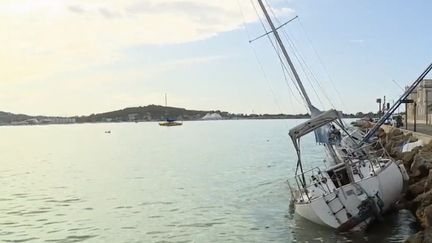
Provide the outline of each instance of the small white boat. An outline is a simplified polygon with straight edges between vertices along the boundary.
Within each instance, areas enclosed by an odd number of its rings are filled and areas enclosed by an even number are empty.
[[[334,228],[340,231],[357,230],[362,229],[366,226],[377,216],[389,209],[400,197],[404,188],[404,182],[408,180],[408,175],[403,165],[398,165],[394,160],[380,157],[376,158],[370,157],[348,157],[340,163],[327,169],[317,167],[303,172],[303,162],[301,158],[300,143],[301,137],[321,127],[341,123],[339,113],[335,110],[329,110],[312,119],[293,128],[289,132],[298,156],[296,175],[289,185],[296,213],[301,216],[313,222]]]

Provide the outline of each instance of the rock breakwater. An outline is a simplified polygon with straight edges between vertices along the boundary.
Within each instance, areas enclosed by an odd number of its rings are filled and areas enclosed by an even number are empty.
[[[381,146],[375,149],[384,149],[392,157],[403,163],[410,177],[407,187],[407,189],[396,207],[398,209],[408,209],[414,214],[421,226],[422,230],[411,236],[405,241],[409,243],[421,243],[432,242],[432,142],[428,141],[422,141],[418,142],[419,138],[411,132],[391,127],[386,132],[382,128],[378,135]],[[402,147],[408,143],[413,143],[418,144],[425,144],[418,146],[414,146],[407,151],[403,152]]]

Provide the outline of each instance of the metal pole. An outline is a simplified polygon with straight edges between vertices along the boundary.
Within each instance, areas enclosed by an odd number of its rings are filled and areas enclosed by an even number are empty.
[[[426,94],[425,101],[426,105],[425,103],[425,123],[428,124],[428,91],[426,87],[424,88],[426,89],[425,92]]]
[[[405,129],[408,130],[408,105],[409,104],[405,103]]]
[[[415,133],[416,131],[416,123],[417,109],[417,105],[415,101],[414,104],[414,129],[413,129]]]
[[[283,53],[283,54],[287,61],[299,87],[303,96],[304,97],[309,108],[313,106],[307,94],[298,74],[290,58],[276,29],[264,5],[262,0],[258,0],[258,2],[267,20],[276,39]]]
[[[382,114],[381,113],[381,102],[382,101],[378,102],[379,109],[378,110],[378,115]]]

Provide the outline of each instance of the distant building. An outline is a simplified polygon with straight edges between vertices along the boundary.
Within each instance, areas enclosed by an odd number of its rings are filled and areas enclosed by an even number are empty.
[[[13,121],[9,124],[14,125],[28,125],[31,124],[27,121]]]
[[[56,117],[58,118],[54,118],[54,123],[60,124],[75,123],[76,121],[76,119],[74,118],[70,118]]]
[[[193,115],[189,115],[185,114],[184,116],[184,120],[193,120],[194,118],[194,116]]]
[[[152,120],[152,116],[151,116],[150,112],[147,112],[143,115],[142,120],[147,121],[148,121]]]
[[[417,87],[408,97],[408,99],[412,99],[416,103],[417,109],[416,115],[416,119],[418,123],[432,124],[432,79],[424,79]],[[408,116],[408,120],[413,123],[414,115],[414,104],[408,104],[407,110]]]
[[[49,118],[44,118],[39,121],[39,123],[44,124],[65,124],[74,123],[76,122],[76,118],[60,117],[53,117]]]
[[[134,114],[128,114],[128,120],[131,121],[136,121],[138,116],[138,114],[136,113],[132,113]]]
[[[220,114],[216,113],[207,113],[203,118],[202,116],[202,120],[221,120],[222,118],[222,116]]]

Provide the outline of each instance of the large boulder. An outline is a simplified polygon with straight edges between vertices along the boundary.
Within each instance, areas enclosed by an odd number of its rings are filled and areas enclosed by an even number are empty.
[[[411,235],[405,242],[406,243],[423,243],[424,241],[424,235],[423,231],[420,231],[415,234]]]
[[[392,135],[387,136],[386,139],[381,139],[381,141],[386,150],[389,154],[390,156],[395,157],[400,157],[401,155],[402,149],[404,145],[411,142],[416,141],[416,138],[413,137],[412,133],[403,134],[400,130],[394,128],[388,133]]]
[[[412,199],[416,197],[420,194],[425,192],[426,190],[427,178],[423,178],[423,179],[413,184],[409,185],[405,197],[408,199]]]
[[[410,169],[411,172],[413,177],[422,177],[427,176],[430,168],[431,170],[432,166],[432,152],[426,152],[422,150],[420,152],[415,155],[412,163]]]
[[[387,139],[387,140],[384,147],[387,152],[393,157],[398,156],[402,149],[403,144],[405,144],[406,140],[405,141],[405,137],[402,133],[402,135],[395,136],[390,139]]]
[[[422,151],[427,152],[432,152],[432,142],[429,143],[423,146]]]
[[[430,227],[432,223],[432,205],[421,205],[416,211],[415,213],[418,220],[421,224],[422,227],[425,228]]]
[[[394,127],[391,127],[388,132],[387,135],[387,139],[392,139],[393,137],[403,135],[403,132],[401,130]]]
[[[424,236],[423,241],[425,243],[431,243],[432,241],[432,229],[431,227],[427,227],[423,232]]]
[[[421,148],[422,147],[416,147],[410,151],[401,153],[398,157],[400,159],[401,159],[405,167],[406,168],[410,168],[412,163],[414,159],[414,156],[418,153]]]
[[[377,132],[377,136],[378,138],[384,140],[382,139],[386,139],[387,134],[385,132],[383,128],[379,128]]]
[[[432,225],[432,205],[427,205],[429,206],[425,207],[423,214],[423,219],[422,223],[423,227],[428,228],[426,227],[431,227]]]
[[[406,137],[408,142],[410,143],[415,142],[417,142],[419,139],[416,137],[412,135],[414,134],[410,133],[405,134]]]
[[[411,201],[410,206],[411,210],[415,213],[417,217],[422,216],[424,208],[429,205],[432,204],[432,191],[429,190],[429,191],[420,194]]]
[[[415,197],[421,193],[423,193],[432,189],[432,169],[430,169],[428,173],[428,176],[424,177],[417,181],[411,180],[412,183],[409,185],[405,196],[407,199],[411,199]]]

